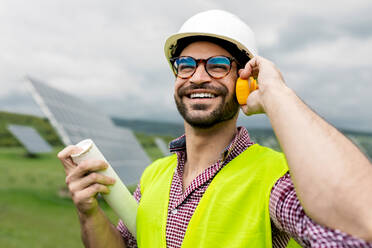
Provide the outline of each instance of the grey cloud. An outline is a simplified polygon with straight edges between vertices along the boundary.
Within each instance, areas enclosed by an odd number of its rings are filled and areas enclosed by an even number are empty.
[[[289,25],[287,27],[280,31],[279,42],[277,46],[281,49],[276,49],[283,52],[293,50],[300,49],[305,46],[309,44],[313,44],[325,40],[335,39],[339,34],[339,33],[332,24],[328,23],[320,18],[316,17],[306,16],[296,16],[289,21]]]
[[[302,61],[300,52],[310,46],[318,47],[319,53],[334,46],[333,42],[343,36],[364,41],[371,37],[371,29],[370,0],[345,1],[335,5],[334,1],[323,1],[321,6],[313,2],[298,3],[291,0],[276,2],[263,0],[254,2],[238,1],[230,2],[202,1],[198,0],[178,2],[170,1],[131,1],[111,0],[103,2],[94,0],[81,2],[71,0],[59,1],[25,0],[21,1],[3,0],[0,5],[2,40],[0,48],[3,52],[0,58],[0,81],[3,91],[0,95],[0,109],[5,107],[20,110],[30,111],[32,104],[20,98],[29,96],[13,94],[21,88],[16,83],[27,73],[71,93],[75,92],[109,114],[131,118],[167,119],[181,121],[173,102],[173,77],[165,60],[163,52],[163,44],[168,35],[177,31],[180,26],[189,16],[206,9],[219,8],[234,12],[250,24],[261,42],[259,46],[261,54],[273,60],[283,72],[289,84],[311,106],[328,119],[338,124],[353,125],[357,127],[367,127],[371,122],[367,106],[371,106],[370,97],[371,65],[364,56],[363,63],[337,65],[337,59],[321,62],[312,60]],[[264,116],[250,117],[242,116],[238,121],[252,125],[270,125]],[[349,87],[353,78],[356,82],[353,87]],[[312,90],[315,84],[319,84],[317,91]],[[268,33],[274,40],[266,40]],[[347,41],[341,47],[347,47]],[[352,68],[344,69],[352,64]]]
[[[372,105],[372,97],[371,99],[372,86],[369,81],[365,81],[365,77],[372,78],[372,72],[363,68],[357,68],[351,73],[342,74],[338,68],[319,68],[317,69],[305,67],[300,70],[307,71],[312,73],[306,73],[301,82],[294,83],[292,86],[298,95],[313,109],[326,119],[337,126],[343,128],[352,129],[371,130],[372,116],[370,108]]]
[[[333,41],[348,36],[354,39],[365,39],[372,36],[372,15],[368,14],[366,9],[362,9],[358,12],[345,14],[340,16],[323,16],[315,15],[311,16],[306,14],[302,15],[295,15],[288,20],[288,24],[284,26],[279,30],[278,42],[271,47],[263,47],[264,54],[275,54],[279,56],[289,52],[304,48],[309,45],[313,45],[319,43]]]

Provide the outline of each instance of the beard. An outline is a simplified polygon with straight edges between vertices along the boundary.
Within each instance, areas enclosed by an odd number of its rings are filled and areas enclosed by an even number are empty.
[[[190,85],[190,86],[178,89],[177,93],[178,97],[175,95],[174,97],[178,111],[187,123],[193,127],[205,129],[210,128],[214,126],[219,123],[232,119],[236,114],[239,110],[239,104],[235,98],[235,94],[227,100],[228,94],[228,89],[223,85],[217,87],[211,86],[207,84],[202,84],[200,85]],[[201,116],[192,116],[188,111],[187,107],[182,100],[182,96],[186,96],[186,92],[194,89],[208,89],[212,90],[217,93],[217,95],[222,97],[222,101],[218,105],[217,107],[208,114]],[[206,104],[193,104],[190,108],[193,110],[198,110],[200,111],[207,110],[209,106]]]

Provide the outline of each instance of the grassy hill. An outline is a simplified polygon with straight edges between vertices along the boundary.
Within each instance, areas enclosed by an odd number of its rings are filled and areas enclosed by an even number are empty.
[[[61,146],[62,144],[57,134],[50,124],[46,118],[42,118],[30,115],[20,114],[5,112],[0,111],[0,147],[12,147],[21,145],[7,129],[8,124],[13,124],[31,126],[36,129],[39,133],[47,142],[53,146]]]

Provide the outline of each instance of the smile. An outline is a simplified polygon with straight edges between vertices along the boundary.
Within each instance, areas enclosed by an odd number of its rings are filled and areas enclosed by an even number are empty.
[[[210,93],[193,93],[188,96],[192,99],[203,98],[215,98],[216,96],[214,94]]]

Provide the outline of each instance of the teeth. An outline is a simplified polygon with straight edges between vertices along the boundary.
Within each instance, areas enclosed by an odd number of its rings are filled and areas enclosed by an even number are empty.
[[[191,100],[192,99],[197,98],[211,98],[215,97],[215,95],[210,93],[194,93],[190,95]]]

